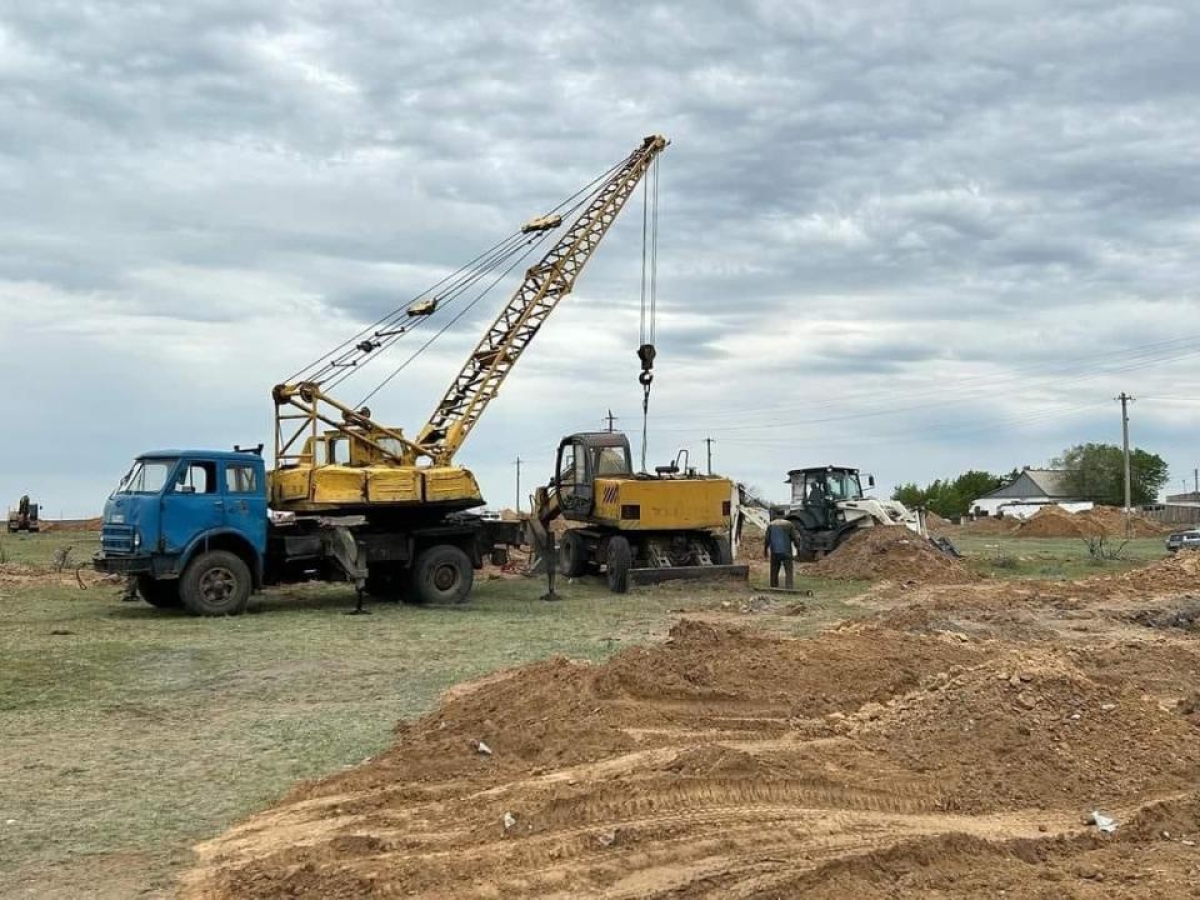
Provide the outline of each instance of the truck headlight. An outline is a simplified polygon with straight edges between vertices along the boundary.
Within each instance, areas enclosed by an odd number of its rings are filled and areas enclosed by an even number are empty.
[[[135,530],[133,537],[132,547],[136,550],[140,549],[141,544],[142,540],[141,536],[139,532]]]

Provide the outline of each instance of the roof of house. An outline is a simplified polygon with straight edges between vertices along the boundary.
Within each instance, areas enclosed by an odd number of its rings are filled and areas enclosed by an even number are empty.
[[[978,499],[997,498],[1018,498],[1022,499],[1040,497],[1052,499],[1069,499],[1073,496],[1066,486],[1066,472],[1061,470],[1037,469],[1025,469],[1017,479],[985,495]]]

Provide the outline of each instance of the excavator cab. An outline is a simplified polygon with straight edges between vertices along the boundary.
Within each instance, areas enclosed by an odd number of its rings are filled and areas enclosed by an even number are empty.
[[[557,453],[554,484],[563,513],[567,515],[586,516],[591,513],[595,504],[594,482],[599,477],[632,477],[633,473],[631,452],[626,435],[615,432],[593,432],[570,435],[561,441]]]

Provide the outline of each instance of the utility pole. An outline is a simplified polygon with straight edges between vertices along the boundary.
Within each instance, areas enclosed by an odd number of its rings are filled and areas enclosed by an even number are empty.
[[[707,447],[707,475],[713,475],[712,462],[712,445],[714,441],[711,437],[706,437],[704,440]]]
[[[1194,468],[1194,473],[1195,485],[1194,490],[1197,495],[1197,499],[1200,499],[1200,468]]]
[[[619,418],[615,416],[610,408],[606,417],[605,418],[607,422],[607,431],[610,433],[614,432],[614,422]]]
[[[518,456],[515,461],[516,475],[516,511],[519,516],[521,510],[521,485],[520,481],[522,459]]]
[[[1123,391],[1117,399],[1121,403],[1122,413],[1122,427],[1124,474],[1124,508],[1128,522],[1128,516],[1131,506],[1131,484],[1130,461],[1128,404],[1135,399]]]

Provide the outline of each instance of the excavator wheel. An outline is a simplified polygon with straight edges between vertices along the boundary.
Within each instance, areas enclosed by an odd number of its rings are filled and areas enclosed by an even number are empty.
[[[417,558],[413,573],[413,584],[408,596],[416,603],[464,603],[468,599],[473,584],[474,572],[470,558],[461,548],[449,544],[440,544],[428,548],[421,552]]]
[[[712,535],[709,540],[709,553],[711,560],[714,565],[728,565],[732,564],[733,560],[730,542],[727,538],[716,535]]]
[[[558,550],[559,573],[568,578],[575,578],[584,575],[588,568],[588,553],[585,541],[576,531],[568,530],[563,535]]]
[[[613,537],[608,541],[606,556],[607,582],[609,589],[614,593],[622,594],[628,592],[629,582],[629,573],[632,566],[632,552],[629,542],[625,537],[618,535]]]

